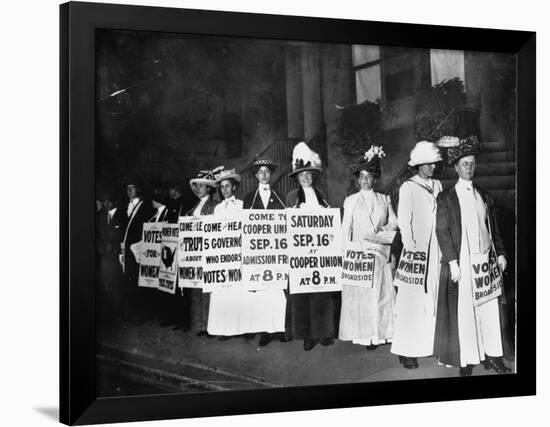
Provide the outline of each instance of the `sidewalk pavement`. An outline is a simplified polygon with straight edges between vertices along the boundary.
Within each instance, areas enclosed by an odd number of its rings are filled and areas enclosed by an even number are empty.
[[[98,358],[101,376],[103,371],[100,367],[109,366],[130,372],[134,381],[159,385],[159,390],[186,391],[237,390],[271,387],[319,385],[377,381],[420,379],[458,376],[458,369],[441,366],[433,357],[419,358],[419,368],[414,370],[403,369],[396,356],[390,353],[390,345],[382,345],[372,351],[366,351],[364,346],[336,340],[334,345],[327,347],[317,346],[311,351],[303,351],[303,341],[294,340],[286,343],[273,341],[265,347],[258,347],[259,333],[253,340],[239,337],[224,341],[197,335],[193,332],[174,331],[171,326],[162,327],[154,320],[139,325],[123,323],[100,330],[98,336]],[[494,375],[494,371],[487,371],[480,365],[474,368],[473,375]],[[507,360],[509,367],[514,365]],[[138,386],[135,392],[140,393]]]

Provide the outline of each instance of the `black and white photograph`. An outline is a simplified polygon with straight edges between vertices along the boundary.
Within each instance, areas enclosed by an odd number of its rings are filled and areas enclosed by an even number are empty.
[[[503,3],[468,0],[451,4],[431,0],[375,2],[164,0],[28,1],[2,4],[2,157],[3,232],[2,345],[3,425],[18,426],[117,424],[144,421],[147,426],[258,427],[347,425],[437,427],[443,425],[517,427],[545,417],[549,379],[545,273],[548,250],[546,163],[549,156],[547,123],[549,32],[542,2]]]
[[[516,327],[516,65],[515,55],[487,52],[207,36],[103,29],[96,31],[96,174],[96,261],[98,396],[163,393],[225,391],[447,377],[515,374]]]

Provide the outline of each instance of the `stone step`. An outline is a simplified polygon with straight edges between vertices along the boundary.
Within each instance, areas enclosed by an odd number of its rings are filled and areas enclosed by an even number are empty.
[[[497,162],[495,163],[481,163],[476,165],[475,175],[476,177],[491,176],[502,176],[515,175],[516,171],[516,162]],[[457,175],[453,167],[448,167],[442,179],[456,179]]]
[[[476,160],[477,164],[484,163],[492,163],[509,162],[513,162],[516,160],[515,151],[511,150],[507,150],[505,151],[483,152],[483,150]]]
[[[499,175],[502,176],[515,175],[516,171],[516,162],[499,162],[495,163],[481,163],[476,166],[476,170],[475,172],[477,176],[495,176]]]
[[[488,142],[481,142],[481,151],[484,152],[489,152],[510,151],[515,151],[513,146],[509,145],[504,142],[500,141],[490,141]]]
[[[493,197],[497,206],[501,208],[506,208],[514,212],[515,210],[516,199],[515,195],[515,191],[511,190],[491,190],[490,193]]]

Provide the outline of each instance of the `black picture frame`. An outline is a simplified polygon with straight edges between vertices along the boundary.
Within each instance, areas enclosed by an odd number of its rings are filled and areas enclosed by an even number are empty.
[[[69,425],[149,420],[379,405],[533,395],[536,391],[535,370],[536,362],[535,259],[536,195],[535,172],[535,112],[536,98],[535,67],[536,35],[532,32],[497,30],[301,17],[135,6],[70,2],[60,5],[60,346],[60,421]],[[517,374],[503,375],[284,388],[246,391],[96,398],[96,352],[94,283],[94,213],[95,187],[94,140],[95,30],[100,28],[326,42],[388,45],[515,53],[517,60],[517,276]]]

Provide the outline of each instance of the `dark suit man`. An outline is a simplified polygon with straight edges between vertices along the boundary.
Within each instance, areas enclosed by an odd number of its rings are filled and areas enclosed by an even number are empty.
[[[122,280],[122,270],[119,261],[121,236],[125,228],[126,222],[122,211],[118,206],[117,201],[109,194],[105,194],[103,198],[103,207],[98,214],[97,225],[98,234],[97,247],[99,260],[98,289],[98,306],[100,315],[104,315],[109,319],[116,316],[120,305],[121,296],[119,291]]]
[[[166,215],[166,220],[170,223],[177,223],[180,216],[184,216],[186,211],[184,206],[185,204],[183,196],[183,189],[180,183],[174,183],[169,186],[168,193],[168,199],[166,205],[167,214]]]
[[[132,315],[142,319],[145,313],[146,305],[145,297],[141,292],[137,292],[138,286],[139,265],[131,249],[131,245],[138,242],[142,239],[143,228],[143,224],[149,220],[154,214],[151,203],[142,199],[142,187],[134,181],[127,184],[127,194],[129,201],[123,213],[126,217],[126,226],[122,236],[121,247],[122,251],[121,258],[121,262],[125,279],[126,290],[128,293],[128,301],[131,305]]]

